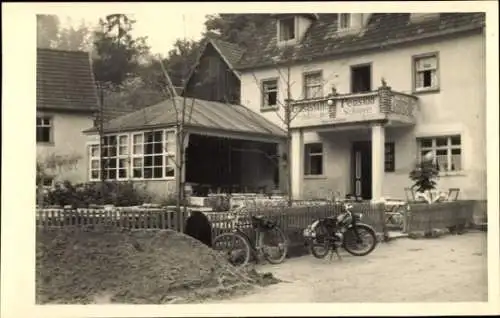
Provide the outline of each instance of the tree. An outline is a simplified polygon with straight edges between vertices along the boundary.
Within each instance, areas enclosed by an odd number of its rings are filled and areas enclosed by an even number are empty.
[[[56,44],[58,40],[58,36],[60,25],[59,18],[55,15],[36,14],[37,22],[37,47],[42,48],[53,48]]]
[[[86,51],[90,50],[91,44],[91,38],[92,34],[88,26],[82,21],[79,27],[75,28],[72,26],[65,28],[61,28],[60,21],[57,15],[37,15],[37,47],[42,48],[48,48],[72,51]],[[68,25],[71,25],[71,19],[68,19]]]
[[[206,33],[217,34],[220,38],[222,40],[240,45],[244,47],[250,46],[256,33],[257,28],[269,18],[269,14],[246,14],[224,14],[210,15],[206,16],[205,26],[207,31]]]
[[[106,16],[104,20],[100,18],[99,25],[99,30],[94,32],[94,41],[95,57],[93,63],[94,72],[96,81],[104,83],[109,83],[113,85],[119,85],[124,82],[127,78],[136,76],[141,58],[149,52],[149,48],[146,43],[146,37],[139,37],[134,39],[131,34],[135,21],[131,19],[125,14],[112,14]]]

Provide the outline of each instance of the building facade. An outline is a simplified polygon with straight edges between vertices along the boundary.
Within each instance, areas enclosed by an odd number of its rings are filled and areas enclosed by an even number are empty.
[[[257,34],[259,41],[245,52],[237,67],[240,74],[242,104],[261,114],[274,123],[284,127],[285,109],[291,109],[292,144],[291,148],[292,190],[294,198],[323,197],[332,193],[353,194],[368,199],[405,198],[405,188],[412,186],[409,174],[423,154],[432,151],[440,171],[438,189],[460,188],[460,199],[486,199],[486,94],[484,13],[380,14],[344,14],[299,14],[275,15]]]
[[[36,147],[37,161],[43,164],[55,157],[59,163],[72,161],[68,164],[63,164],[55,169],[51,168],[46,171],[50,176],[43,182],[48,186],[54,182],[66,180],[76,183],[87,181],[87,167],[88,159],[86,149],[87,137],[81,132],[93,126],[95,115],[98,109],[97,95],[93,77],[88,52],[75,52],[47,49],[37,49],[37,93],[36,122]]]

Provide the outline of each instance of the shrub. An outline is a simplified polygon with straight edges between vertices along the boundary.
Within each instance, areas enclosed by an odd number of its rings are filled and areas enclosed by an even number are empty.
[[[117,206],[130,206],[143,204],[151,198],[143,189],[139,189],[131,182],[124,182],[82,183],[74,185],[68,181],[55,184],[54,188],[45,193],[44,204],[51,205],[70,205],[76,208],[87,208],[91,205],[100,205],[111,204]]]
[[[429,190],[432,190],[436,188],[436,183],[435,179],[437,179],[439,172],[435,165],[434,165],[432,161],[422,161],[421,163],[417,163],[414,169],[410,173],[409,178],[415,182],[412,188],[416,188],[416,192],[425,192]]]

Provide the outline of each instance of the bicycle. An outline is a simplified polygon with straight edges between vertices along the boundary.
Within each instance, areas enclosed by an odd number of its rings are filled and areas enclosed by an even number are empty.
[[[250,216],[251,226],[256,232],[256,238],[254,243],[250,238],[242,229],[240,219],[245,208],[241,207],[230,211],[230,218],[232,225],[232,231],[218,235],[214,240],[212,245],[214,250],[221,251],[221,249],[228,248],[225,253],[230,263],[235,266],[245,266],[250,262],[251,256],[254,256],[255,260],[259,262],[262,257],[272,264],[279,264],[283,262],[287,256],[288,246],[288,241],[284,233],[279,227],[277,222],[267,219],[263,216]],[[276,238],[277,235],[278,241],[277,245],[278,251],[277,255],[269,253],[270,247],[264,241],[269,238]],[[270,235],[274,232],[276,236]],[[239,240],[239,245],[235,244]]]

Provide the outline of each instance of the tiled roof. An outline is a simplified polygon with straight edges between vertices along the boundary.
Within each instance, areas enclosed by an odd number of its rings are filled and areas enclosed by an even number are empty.
[[[285,132],[280,128],[260,115],[241,105],[232,105],[216,102],[197,99],[186,98],[187,115],[192,110],[191,120],[186,120],[186,126],[211,130],[240,133],[251,135],[258,135],[274,137],[285,137]],[[150,129],[154,127],[166,127],[175,125],[176,121],[176,114],[173,101],[171,98],[160,103],[116,118],[104,124],[104,132],[111,132],[141,130]],[[184,99],[177,96],[176,101],[178,109],[182,104]],[[95,132],[95,128],[85,131],[90,133]]]
[[[92,112],[98,110],[98,103],[96,89],[94,82],[88,53],[77,51],[66,51],[37,48],[36,78],[37,86],[36,92],[37,102],[37,109],[44,109],[78,111],[88,111]]]
[[[212,38],[210,43],[216,47],[230,65],[228,67],[232,68],[239,62],[245,50],[236,44],[228,42],[218,39]]]
[[[276,19],[270,19],[259,28],[255,37],[257,39],[253,45],[249,47],[235,68],[239,70],[277,65],[277,57],[281,62],[288,61],[305,61],[359,51],[375,49],[385,49],[392,46],[413,41],[421,40],[469,31],[479,30],[485,26],[485,13],[479,12],[469,12],[465,13],[441,13],[438,19],[431,19],[410,23],[410,13],[376,13],[372,14],[365,28],[355,34],[339,36],[337,30],[337,14],[318,14],[319,18],[312,23],[301,42],[297,45],[288,47],[285,52],[281,52],[277,45],[276,32]]]

